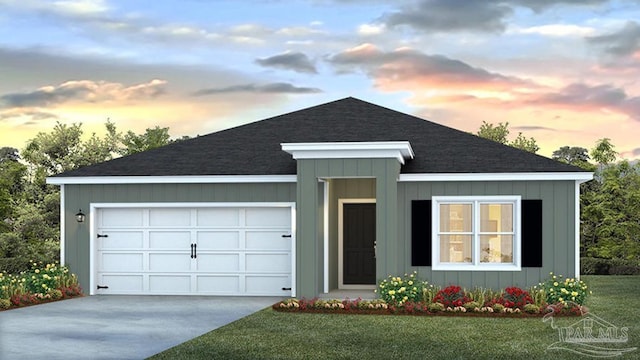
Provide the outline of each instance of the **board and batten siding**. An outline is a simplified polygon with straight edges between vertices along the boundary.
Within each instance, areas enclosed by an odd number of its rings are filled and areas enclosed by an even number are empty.
[[[489,182],[475,181],[473,182],[398,182],[398,240],[398,250],[401,255],[395,259],[399,264],[389,264],[402,269],[407,273],[417,271],[420,277],[438,286],[457,285],[469,288],[478,286],[497,289],[509,286],[530,287],[548,278],[550,271],[570,277],[575,277],[575,232],[574,227],[575,198],[575,181],[507,181]],[[434,271],[429,267],[411,267],[411,200],[431,200],[432,196],[493,196],[495,195],[521,195],[523,200],[542,200],[543,215],[543,266],[539,268],[529,268],[523,267],[521,271],[512,272],[504,271]]]
[[[313,297],[322,292],[324,283],[323,238],[322,234],[323,220],[322,216],[323,208],[321,192],[323,188],[318,186],[318,179],[355,178],[370,178],[375,179],[376,217],[376,234],[378,253],[383,255],[377,264],[377,278],[383,278],[387,272],[397,272],[398,268],[390,268],[388,264],[398,264],[398,261],[390,261],[386,258],[397,258],[399,254],[395,245],[397,234],[397,190],[397,180],[400,170],[400,164],[397,159],[385,158],[363,159],[297,159],[297,231],[298,235],[296,241],[297,256],[296,267],[297,294],[301,297]]]
[[[90,203],[161,203],[184,202],[202,203],[207,202],[296,202],[296,183],[256,183],[234,184],[225,184],[107,184],[85,185],[68,184],[64,186],[65,196],[64,212],[65,230],[65,263],[73,273],[77,274],[81,286],[85,289],[89,289],[90,269],[90,245],[89,241],[90,229],[89,218],[82,224],[77,223],[74,216],[80,208],[88,215]]]

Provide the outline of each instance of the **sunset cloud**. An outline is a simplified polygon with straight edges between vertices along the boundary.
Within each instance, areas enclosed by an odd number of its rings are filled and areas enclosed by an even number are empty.
[[[265,67],[271,67],[294,71],[302,73],[307,73],[316,74],[317,70],[315,66],[306,54],[299,52],[285,52],[285,53],[263,58],[256,59],[256,63]]]
[[[304,94],[317,93],[322,92],[321,89],[308,87],[297,87],[288,83],[271,83],[262,85],[250,84],[236,85],[227,87],[202,89],[193,93],[193,96],[201,96],[230,93],[257,93]]]
[[[19,93],[11,93],[0,96],[0,108],[48,107],[68,102],[95,102],[121,101],[125,102],[143,99],[152,99],[164,93],[164,86],[166,81],[154,79],[147,83],[128,86],[118,83],[113,83],[105,81],[94,81],[86,80],[68,81],[56,86],[45,86],[31,92]]]
[[[635,21],[628,21],[624,27],[619,30],[612,33],[590,37],[587,38],[587,42],[593,46],[601,50],[605,53],[610,55],[621,56],[631,55],[640,52],[640,24]]]
[[[384,51],[371,44],[364,44],[354,48],[348,49],[329,58],[329,62],[342,71],[349,71],[362,70],[372,78],[381,89],[393,91],[402,89],[406,90],[415,85],[414,89],[420,88],[476,90],[492,90],[496,91],[531,87],[536,85],[530,81],[489,71],[443,55],[431,55],[409,48],[403,48],[390,51]]]

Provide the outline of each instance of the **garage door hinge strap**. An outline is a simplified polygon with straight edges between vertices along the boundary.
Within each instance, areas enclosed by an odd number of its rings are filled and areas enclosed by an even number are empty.
[[[102,289],[106,289],[110,288],[108,286],[104,286],[98,285],[97,288],[98,290]]]

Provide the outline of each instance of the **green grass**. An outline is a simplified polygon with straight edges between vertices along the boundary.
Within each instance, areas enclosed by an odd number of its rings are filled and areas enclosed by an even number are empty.
[[[521,319],[501,318],[439,317],[373,315],[353,315],[282,313],[266,309],[156,355],[152,359],[397,359],[575,359],[577,355],[567,351],[546,349],[558,339],[557,331],[540,319],[532,318]],[[629,342],[619,347],[638,347],[636,350],[617,359],[640,359],[640,276],[584,276],[585,280],[594,293],[586,302],[592,313],[620,327],[628,327]],[[557,326],[569,326],[580,319],[574,318],[555,318]]]

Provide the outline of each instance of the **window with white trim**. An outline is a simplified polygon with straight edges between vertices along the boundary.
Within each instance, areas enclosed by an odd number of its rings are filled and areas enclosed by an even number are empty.
[[[437,196],[432,198],[432,222],[433,226],[432,257],[432,270],[455,270],[508,271],[520,270],[520,242],[521,237],[520,230],[521,196],[485,196],[467,197]]]

